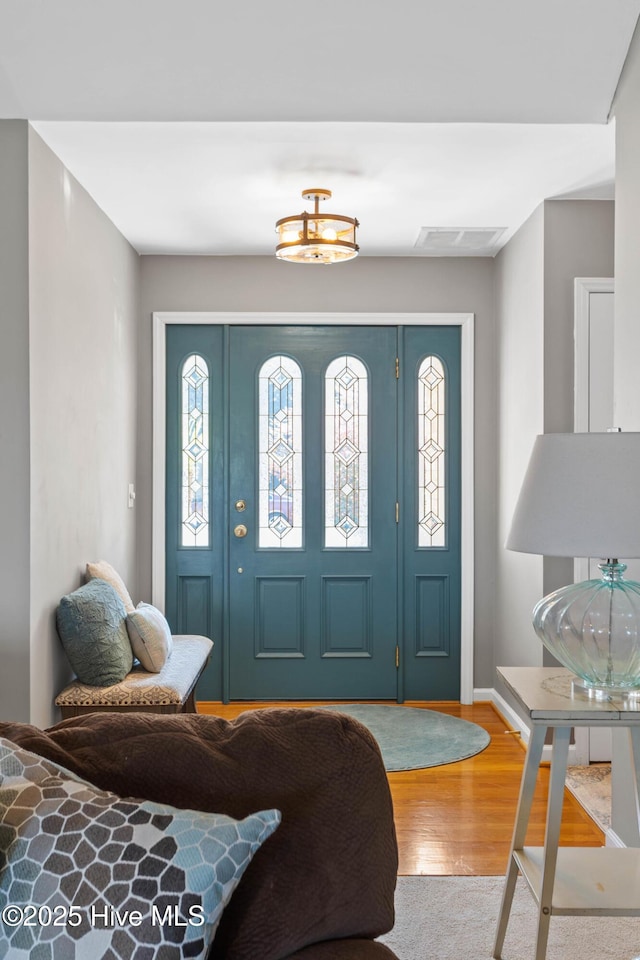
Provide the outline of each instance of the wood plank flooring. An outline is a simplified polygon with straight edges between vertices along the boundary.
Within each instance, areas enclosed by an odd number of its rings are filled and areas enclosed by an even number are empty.
[[[394,805],[394,813],[399,850],[399,875],[499,875],[504,873],[508,857],[525,753],[518,737],[509,732],[509,727],[490,703],[479,703],[467,706],[451,702],[426,703],[406,702],[406,706],[434,709],[479,724],[491,735],[491,743],[483,752],[469,759],[433,768],[388,774]],[[602,846],[605,836],[569,792],[565,793],[560,844],[568,846]],[[531,846],[543,843],[549,768],[544,765],[540,771],[527,841]],[[246,710],[276,706],[280,707],[315,706],[313,702],[243,703],[228,704],[199,702],[197,711],[231,719]]]

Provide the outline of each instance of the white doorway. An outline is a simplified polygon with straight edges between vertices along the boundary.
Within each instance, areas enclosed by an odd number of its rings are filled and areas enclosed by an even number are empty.
[[[175,325],[294,325],[317,324],[350,326],[437,326],[460,326],[461,396],[461,424],[462,438],[461,461],[461,616],[460,639],[460,699],[462,703],[473,703],[474,543],[474,455],[473,408],[474,386],[474,314],[368,313],[175,313],[155,312],[153,318],[153,497],[152,601],[160,609],[165,609],[166,541],[166,336],[168,326]]]
[[[574,282],[574,432],[604,432],[615,427],[613,382],[614,372],[614,280],[609,278],[576,278]],[[575,764],[611,761],[612,752],[611,729],[579,727],[575,729]],[[599,578],[598,558],[577,558],[574,562],[574,582]]]

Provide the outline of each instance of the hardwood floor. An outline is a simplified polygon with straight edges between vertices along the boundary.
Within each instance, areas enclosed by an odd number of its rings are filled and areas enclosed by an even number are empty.
[[[435,709],[478,724],[488,731],[492,739],[487,749],[474,757],[455,763],[426,769],[388,774],[394,805],[394,813],[399,850],[399,875],[499,875],[504,873],[508,857],[525,753],[519,740],[490,703],[481,703],[465,706],[451,702],[425,703],[406,702],[406,706]],[[602,846],[605,836],[569,792],[565,791],[560,845],[573,846]],[[531,846],[543,843],[549,768],[543,765],[538,781],[527,841]],[[231,719],[246,710],[275,706],[315,706],[311,702],[281,703],[201,703],[197,711]]]

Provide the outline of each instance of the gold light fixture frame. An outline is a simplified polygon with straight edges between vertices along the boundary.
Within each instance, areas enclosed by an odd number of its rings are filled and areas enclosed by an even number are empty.
[[[356,232],[360,222],[355,218],[336,214],[320,213],[319,203],[332,197],[331,191],[322,187],[302,190],[303,199],[314,202],[314,212],[304,211],[300,214],[279,219],[276,223],[276,231],[279,241],[276,247],[276,257],[290,262],[327,264],[346,261],[358,256],[359,247],[356,241]]]

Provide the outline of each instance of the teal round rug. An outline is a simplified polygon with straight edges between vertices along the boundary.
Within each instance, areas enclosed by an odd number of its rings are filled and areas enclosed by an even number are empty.
[[[369,729],[380,746],[385,768],[389,772],[425,768],[454,762],[473,756],[486,748],[490,741],[490,736],[484,729],[476,724],[432,710],[392,705],[357,703],[346,703],[323,706],[317,708],[348,714],[356,719]]]

